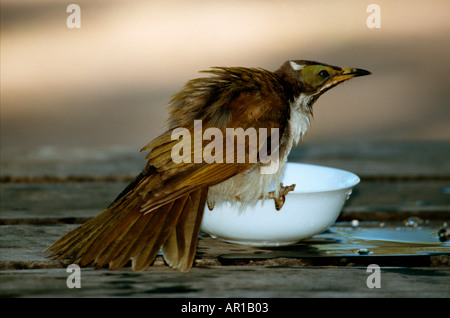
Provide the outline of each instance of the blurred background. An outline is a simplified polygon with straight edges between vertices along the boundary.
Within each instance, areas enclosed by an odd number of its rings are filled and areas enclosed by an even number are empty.
[[[1,156],[39,149],[50,153],[56,149],[83,149],[132,149],[136,151],[164,130],[167,116],[166,107],[171,97],[187,80],[199,76],[198,71],[214,66],[249,66],[275,70],[287,59],[309,59],[340,66],[356,67],[370,70],[373,75],[348,82],[322,96],[315,105],[312,127],[304,139],[305,144],[394,140],[450,140],[449,83],[450,59],[450,2],[446,0],[429,2],[408,0],[386,1],[382,0],[312,1],[235,0],[145,1],[80,0],[75,2],[81,9],[81,28],[69,29],[65,23],[69,15],[65,10],[72,1],[50,0],[1,0]],[[368,28],[366,21],[371,13],[365,10],[373,2],[381,8],[381,28]]]

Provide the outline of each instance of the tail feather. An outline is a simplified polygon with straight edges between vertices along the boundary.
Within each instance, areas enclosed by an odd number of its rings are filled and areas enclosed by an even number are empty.
[[[85,242],[77,253],[77,258],[80,257],[80,265],[85,266],[91,263],[109,246],[124,232],[125,232],[127,228],[139,219],[139,215],[136,212],[136,207],[132,206],[128,209],[125,207],[118,213],[104,223],[97,222],[96,226],[98,230]],[[114,209],[110,212],[114,213]]]
[[[188,271],[192,265],[195,255],[201,223],[206,202],[207,190],[199,190],[189,196],[189,206],[186,206],[183,210],[177,224],[171,232],[162,249],[165,261],[172,267],[184,272]],[[190,212],[194,210],[194,214]]]
[[[141,242],[147,241],[149,236],[151,235],[151,231],[146,231],[147,228],[151,227],[150,223],[153,217],[153,214],[146,214],[148,215],[143,215],[139,221],[135,223],[133,227],[127,234],[123,239],[125,243],[121,247],[117,246],[111,246],[108,250],[109,253],[100,256],[95,261],[101,266],[107,264],[110,259],[109,268],[113,270],[119,269],[125,266],[133,256],[140,247]]]
[[[102,267],[108,265],[110,269],[121,269],[132,258],[132,268],[136,271],[142,271],[152,264],[162,246],[165,259],[169,265],[186,272],[191,268],[195,254],[202,216],[206,201],[207,188],[196,190],[147,213],[141,212],[142,198],[137,191],[133,191],[134,194],[123,197],[99,215],[77,228],[66,234],[45,251],[51,253],[50,257],[63,258],[69,258],[83,266],[92,264],[97,267]],[[176,244],[169,243],[175,238]]]
[[[84,224],[80,227],[69,232],[62,237],[60,239],[47,249],[43,252],[48,252],[53,251],[48,257],[54,257],[58,259],[67,258],[71,258],[73,261],[77,258],[75,254],[79,249],[82,240],[88,240],[95,232],[99,228],[96,228],[93,219]],[[112,216],[107,209],[103,212],[95,218],[99,224],[104,223],[108,218]]]
[[[167,236],[164,235],[166,230],[165,227],[170,226],[174,226],[175,222],[179,215],[178,211],[172,211],[171,206],[172,208],[173,203],[168,203],[170,204],[164,206],[160,209],[155,214],[152,220],[153,226],[153,232],[150,236],[148,240],[142,244],[140,249],[136,253],[133,257],[132,262],[132,267],[134,271],[141,271],[145,269],[151,265],[165,240]]]
[[[102,267],[119,256],[123,249],[129,244],[131,234],[139,237],[139,234],[145,229],[139,225],[144,225],[148,224],[150,218],[143,218],[138,209],[134,208],[129,213],[129,217],[121,221],[119,225],[114,227],[111,232],[108,233],[108,239],[103,239],[102,245],[99,245],[97,249],[91,249],[92,254],[87,253],[83,255],[88,263],[93,262],[96,267]]]
[[[136,222],[133,222],[104,252],[95,259],[95,264],[101,267],[109,263],[111,269],[118,269],[124,266],[132,257],[140,246],[141,242],[147,241],[152,232],[145,229],[152,227],[151,223],[154,219],[155,214],[151,213],[143,215],[140,211],[134,211],[140,218],[136,218]]]

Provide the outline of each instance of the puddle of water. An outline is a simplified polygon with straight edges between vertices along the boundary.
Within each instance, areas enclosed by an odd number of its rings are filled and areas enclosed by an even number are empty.
[[[310,245],[327,255],[340,255],[344,254],[369,255],[405,255],[429,253],[450,253],[450,241],[444,242],[440,242],[438,234],[440,225],[420,226],[407,227],[401,224],[390,226],[377,227],[373,223],[366,226],[362,225],[357,227],[351,226],[334,226],[325,233],[314,237],[316,239],[324,239],[323,243],[319,243]],[[334,243],[326,243],[327,241]]]
[[[437,235],[438,230],[429,228],[418,228],[399,227],[395,228],[364,228],[354,229],[338,228],[334,230],[334,232],[348,239],[356,239],[368,241],[376,241],[393,242],[407,244],[430,245],[442,245],[442,242],[439,241]]]

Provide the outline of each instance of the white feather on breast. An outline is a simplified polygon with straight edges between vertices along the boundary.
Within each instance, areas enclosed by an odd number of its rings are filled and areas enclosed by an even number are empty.
[[[261,196],[266,197],[269,192],[274,190],[278,193],[280,186],[280,182],[288,156],[294,144],[297,144],[308,129],[310,121],[309,116],[303,112],[300,104],[307,103],[309,100],[300,98],[291,103],[291,117],[288,123],[288,131],[289,135],[286,147],[279,159],[277,172],[272,174],[262,174],[260,170],[261,168],[261,163],[256,164],[246,171],[210,188],[208,194],[208,203],[212,206],[223,202],[242,203],[241,207],[255,204],[260,200]]]

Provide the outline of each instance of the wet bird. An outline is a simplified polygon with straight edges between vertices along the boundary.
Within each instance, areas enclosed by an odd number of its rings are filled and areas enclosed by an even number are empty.
[[[203,212],[207,205],[212,210],[215,205],[225,202],[240,202],[243,206],[255,204],[259,199],[274,198],[277,209],[281,209],[286,195],[295,185],[283,186],[280,182],[282,172],[292,147],[298,143],[308,128],[313,111],[313,104],[324,92],[350,78],[372,74],[365,70],[353,68],[343,68],[307,60],[288,60],[275,72],[259,68],[229,67],[215,67],[204,72],[207,76],[188,81],[182,90],[173,96],[169,106],[168,130],[146,145],[141,151],[149,151],[145,168],[128,187],[123,190],[110,206],[100,214],[79,227],[66,234],[45,251],[59,259],[68,258],[82,266],[108,267],[112,269],[121,269],[131,260],[132,270],[143,271],[153,264],[158,252],[162,251],[164,260],[170,267],[183,271],[189,271],[194,261]],[[213,136],[225,146],[228,137],[226,128],[243,129],[240,131],[267,129],[268,134],[261,137],[253,148],[246,145],[245,139],[234,135],[236,141],[230,155],[219,149],[209,150],[216,160],[194,160],[206,151],[210,140],[203,135],[208,128],[218,129],[223,134]],[[192,140],[185,140],[188,147],[183,149],[182,160],[173,160],[173,148],[182,141],[172,136],[180,129],[190,132]],[[267,167],[267,161],[263,162],[260,150],[265,147],[268,154],[277,153],[277,169],[272,173],[261,173],[263,167]],[[202,123],[200,134],[203,138],[200,143],[195,141],[195,123]],[[252,151],[257,153],[256,161],[251,159]],[[238,152],[239,146],[244,146],[244,151]],[[272,144],[272,137],[276,138],[276,143]]]

